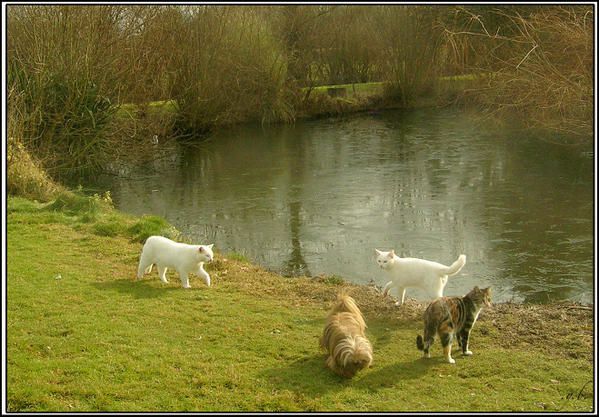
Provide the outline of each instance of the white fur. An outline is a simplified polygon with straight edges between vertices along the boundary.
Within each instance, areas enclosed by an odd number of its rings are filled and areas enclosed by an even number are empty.
[[[450,267],[436,262],[415,258],[401,258],[395,254],[393,250],[386,252],[375,249],[377,256],[377,264],[384,270],[391,275],[391,280],[384,287],[383,294],[387,295],[391,287],[396,287],[400,300],[395,304],[400,305],[404,302],[406,288],[411,287],[419,288],[425,291],[431,299],[441,297],[449,276],[457,274],[463,267],[466,261],[466,256],[462,254],[458,258]]]
[[[158,267],[159,276],[163,283],[167,283],[166,274],[167,268],[174,268],[179,274],[183,288],[190,288],[188,276],[189,273],[195,273],[203,278],[207,286],[210,286],[211,282],[209,274],[203,268],[204,262],[211,262],[213,258],[212,244],[208,245],[191,245],[175,242],[167,238],[160,236],[151,236],[146,241],[143,247],[138,268],[137,279],[141,279],[145,273],[150,273],[154,264]]]

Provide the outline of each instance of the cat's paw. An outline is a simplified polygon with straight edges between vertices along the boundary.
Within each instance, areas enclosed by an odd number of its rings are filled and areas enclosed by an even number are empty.
[[[464,352],[463,353],[464,356],[469,356],[473,355],[473,352],[469,350],[468,350]]]
[[[450,358],[447,359],[447,362],[451,364],[455,364],[455,360],[454,359],[450,357]]]

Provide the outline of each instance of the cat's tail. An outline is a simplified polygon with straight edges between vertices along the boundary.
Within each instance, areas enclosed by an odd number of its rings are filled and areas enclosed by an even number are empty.
[[[384,287],[382,292],[383,296],[387,296],[391,286],[393,285],[393,281],[389,281]]]
[[[462,269],[466,262],[466,255],[462,254],[458,257],[458,258],[451,266],[441,269],[441,272],[445,275],[451,276],[456,274]]]
[[[419,350],[425,352],[426,357],[430,357],[429,352],[430,346],[433,344],[434,340],[435,331],[435,327],[433,323],[429,323],[424,330],[424,337],[418,334],[416,340],[416,345]]]
[[[416,343],[418,350],[422,351],[423,349],[424,351],[424,344],[423,339],[421,335],[418,335],[416,339]]]

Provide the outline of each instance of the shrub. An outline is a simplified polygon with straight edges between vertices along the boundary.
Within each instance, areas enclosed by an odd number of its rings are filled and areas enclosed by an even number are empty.
[[[121,80],[127,72],[124,68],[117,68],[119,46],[122,38],[127,38],[139,23],[135,21],[137,15],[122,6],[105,5],[101,6],[76,6],[72,5],[42,6],[10,5],[8,9],[8,86],[21,96],[23,109],[21,113],[23,134],[20,138],[26,148],[40,158],[49,174],[54,178],[93,173],[105,166],[114,156],[113,152],[119,127],[112,124],[121,90],[125,87]]]

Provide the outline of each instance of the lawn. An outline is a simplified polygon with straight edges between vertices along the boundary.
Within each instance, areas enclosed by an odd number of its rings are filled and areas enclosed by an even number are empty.
[[[415,346],[416,335],[422,331],[421,315],[426,305],[410,300],[399,309],[373,287],[353,285],[328,277],[290,279],[271,273],[236,256],[216,252],[216,261],[205,268],[213,277],[210,289],[197,276],[190,277],[191,290],[182,289],[176,272],[169,272],[169,284],[161,284],[155,270],[138,282],[134,279],[143,236],[166,227],[154,218],[142,221],[116,212],[97,200],[87,205],[69,203],[46,206],[23,199],[9,197],[7,211],[7,327],[6,331],[7,407],[10,412],[73,411],[421,411],[592,411],[594,407],[593,338],[593,312],[586,306],[568,304],[547,306],[498,304],[482,312],[471,334],[471,358],[455,354],[456,365],[445,364],[438,341],[432,348],[432,359],[423,359]],[[349,381],[324,368],[324,354],[317,345],[327,311],[340,289],[348,288],[365,314],[368,335],[374,347],[374,365]]]

